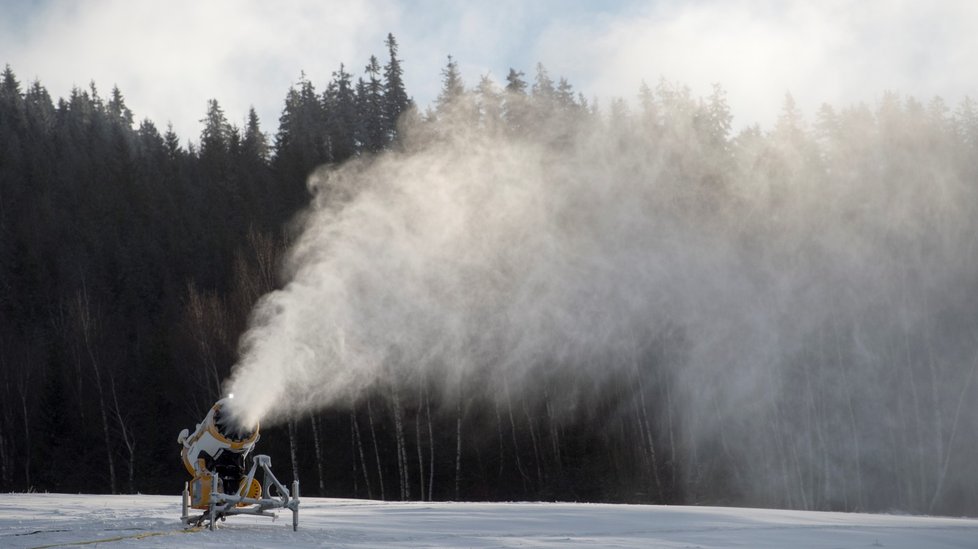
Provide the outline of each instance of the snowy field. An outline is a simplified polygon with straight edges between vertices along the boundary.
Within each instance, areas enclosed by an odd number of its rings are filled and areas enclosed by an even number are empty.
[[[443,547],[490,548],[495,547],[742,548],[978,548],[978,519],[807,512],[730,508],[584,504],[508,503],[394,503],[305,497],[301,503],[299,532],[291,531],[291,515],[284,512],[276,522],[266,518],[237,516],[219,524],[218,530],[184,532],[179,521],[180,496],[111,496],[44,494],[8,494],[0,496],[0,548],[95,546],[114,547],[328,547],[332,548]]]

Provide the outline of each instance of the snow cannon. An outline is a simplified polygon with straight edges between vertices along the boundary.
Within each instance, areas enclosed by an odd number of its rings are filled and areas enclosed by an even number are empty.
[[[182,446],[181,455],[184,466],[193,479],[184,485],[181,517],[185,525],[199,527],[205,523],[213,531],[217,519],[224,521],[229,515],[246,514],[277,517],[276,509],[290,509],[293,514],[293,530],[297,529],[298,520],[299,488],[297,479],[293,481],[291,492],[272,474],[270,457],[263,455],[253,455],[251,467],[246,471],[246,460],[259,439],[259,426],[244,427],[231,416],[228,404],[233,394],[215,403],[191,434],[187,428],[179,433],[177,441]],[[206,512],[191,517],[190,508]],[[255,476],[262,469],[263,478],[260,482]]]
[[[240,430],[223,411],[229,399],[225,398],[214,404],[192,434],[186,429],[182,430],[177,441],[183,445],[181,456],[185,467],[193,478],[190,484],[191,507],[198,509],[208,508],[211,477],[217,477],[219,491],[224,492],[229,489],[246,488],[245,493],[258,498],[261,493],[261,485],[256,479],[253,485],[241,488],[239,484],[243,478],[245,459],[259,439],[258,426],[251,430]]]

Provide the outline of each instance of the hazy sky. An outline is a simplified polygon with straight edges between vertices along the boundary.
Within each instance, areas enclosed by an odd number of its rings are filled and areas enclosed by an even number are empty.
[[[481,74],[491,73],[499,82],[511,66],[532,75],[536,62],[543,62],[553,77],[564,76],[589,98],[633,97],[642,79],[654,85],[661,76],[690,85],[697,94],[707,94],[712,81],[724,84],[738,124],[771,123],[787,90],[810,113],[821,103],[874,102],[885,89],[926,98],[938,93],[953,105],[965,95],[978,96],[978,2],[967,0],[684,1],[672,0],[586,2],[578,0],[507,0],[456,2],[449,0],[300,0],[288,2],[213,0],[171,0],[164,2],[121,0],[0,1],[0,64],[9,63],[23,83],[38,78],[56,98],[94,79],[104,94],[118,84],[138,118],[149,117],[162,128],[170,120],[182,138],[197,138],[208,98],[218,98],[232,122],[242,125],[249,104],[256,106],[266,133],[274,133],[286,91],[303,70],[320,91],[342,61],[358,76],[371,53],[386,61],[383,38],[392,31],[400,42],[409,93],[423,106],[436,97],[447,53],[458,60],[467,83],[474,85]]]

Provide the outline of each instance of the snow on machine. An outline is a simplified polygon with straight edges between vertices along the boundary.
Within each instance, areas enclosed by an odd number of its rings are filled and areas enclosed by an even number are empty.
[[[298,528],[299,480],[293,480],[291,492],[272,474],[270,458],[266,455],[254,455],[249,470],[245,470],[246,459],[260,438],[258,424],[252,429],[240,427],[224,409],[233,395],[216,402],[193,432],[183,428],[177,440],[182,445],[181,456],[185,467],[193,479],[184,485],[181,520],[188,526],[206,525],[213,531],[217,519],[224,520],[231,515],[245,514],[277,517],[276,509],[290,509],[293,516],[293,531]],[[205,511],[198,515],[190,515],[190,508]],[[255,477],[260,467],[263,477],[261,482]]]

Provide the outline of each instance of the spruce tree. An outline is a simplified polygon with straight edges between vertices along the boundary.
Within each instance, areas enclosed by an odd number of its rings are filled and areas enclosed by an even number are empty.
[[[261,131],[258,116],[253,106],[249,108],[243,143],[244,152],[248,157],[256,158],[263,163],[267,162],[269,158],[269,148],[268,139],[265,133]]]
[[[504,118],[507,127],[510,133],[518,135],[523,133],[528,123],[527,117],[530,115],[530,107],[526,93],[527,83],[523,79],[524,73],[511,68],[506,78],[507,84],[505,88],[506,94],[504,108]]]
[[[207,115],[199,121],[204,125],[200,138],[200,150],[199,155],[204,174],[216,180],[224,177],[229,163],[229,149],[231,134],[231,128],[221,107],[216,99],[210,99],[207,103]]]
[[[107,105],[108,114],[115,120],[131,128],[134,121],[132,112],[126,105],[122,94],[118,87],[114,86],[112,89],[110,99]]]
[[[397,125],[402,113],[409,109],[411,105],[411,101],[406,92],[403,80],[403,70],[401,66],[401,61],[397,58],[398,46],[393,34],[388,34],[385,44],[387,45],[389,57],[388,63],[384,67],[384,110],[386,130],[389,134],[389,141],[396,141],[398,137],[398,130]]]
[[[333,73],[331,81],[323,95],[322,102],[325,112],[328,144],[332,161],[336,163],[342,163],[357,153],[356,138],[357,114],[356,96],[352,81],[352,75],[346,71],[342,63],[338,70]]]
[[[555,94],[555,90],[553,81],[549,76],[548,72],[541,62],[536,65],[536,74],[532,89],[532,94],[541,106],[547,106],[552,101]]]
[[[726,92],[719,83],[714,83],[712,91],[706,103],[706,130],[707,140],[711,147],[718,149],[725,148],[730,136],[732,125],[733,117],[726,99]]]
[[[576,101],[576,98],[573,90],[573,86],[568,82],[566,78],[560,77],[554,96],[557,108],[564,112],[567,112],[577,110],[579,106]]]
[[[360,106],[359,116],[362,133],[359,139],[364,149],[369,152],[378,152],[385,148],[390,134],[387,129],[388,125],[385,112],[385,98],[383,94],[383,85],[380,79],[380,66],[375,56],[371,56],[368,64],[365,69],[367,81],[360,80],[364,84],[359,91],[363,95],[357,99]]]
[[[302,73],[297,86],[290,87],[286,97],[284,110],[279,120],[279,127],[275,139],[275,151],[273,167],[280,184],[277,194],[280,206],[278,214],[283,221],[292,215],[308,201],[308,194],[306,188],[306,180],[316,167],[330,160],[330,153],[324,108],[312,83]]]
[[[503,98],[497,87],[488,74],[482,76],[476,91],[478,95],[481,119],[483,125],[491,130],[494,130],[500,127],[503,121]]]
[[[443,84],[442,89],[436,101],[436,112],[440,112],[446,109],[456,101],[462,97],[465,92],[464,86],[457,63],[450,54],[446,66],[442,69]]]
[[[163,136],[165,149],[168,157],[171,161],[175,161],[179,159],[184,152],[180,145],[180,141],[179,137],[175,132],[173,128],[172,123],[168,123],[167,130]]]
[[[24,96],[25,113],[28,124],[32,125],[42,132],[48,132],[53,130],[56,114],[54,106],[48,91],[36,80],[28,89]]]
[[[506,89],[507,92],[517,94],[525,94],[526,90],[527,84],[523,78],[525,74],[521,71],[517,71],[512,68],[510,68],[506,78],[507,82]]]

